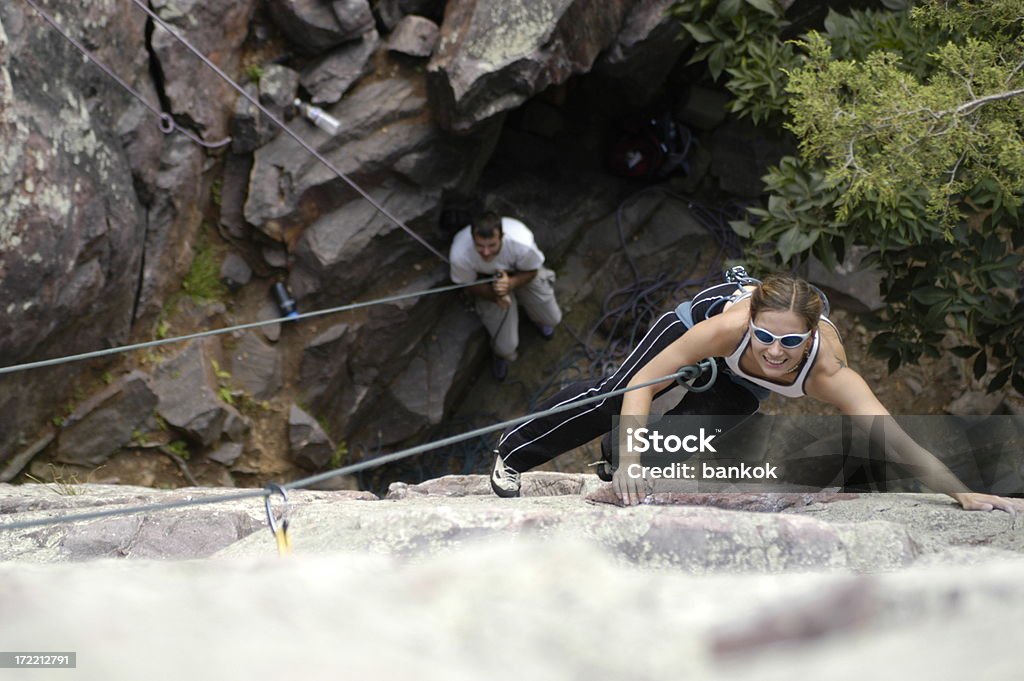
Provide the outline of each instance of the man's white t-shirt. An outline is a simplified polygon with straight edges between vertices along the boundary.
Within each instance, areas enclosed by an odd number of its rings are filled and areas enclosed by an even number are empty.
[[[481,275],[490,276],[500,271],[531,271],[539,269],[544,261],[544,256],[537,246],[532,232],[520,221],[512,218],[502,217],[502,246],[498,254],[490,261],[484,260],[475,249],[470,226],[461,229],[454,237],[450,251],[451,270],[450,275],[453,282],[460,284],[467,284],[473,282]]]

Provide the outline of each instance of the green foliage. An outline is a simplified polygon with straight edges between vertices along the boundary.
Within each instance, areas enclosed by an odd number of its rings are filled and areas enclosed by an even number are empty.
[[[836,219],[834,206],[842,194],[826,180],[822,167],[810,167],[798,158],[786,157],[763,178],[770,193],[767,208],[751,208],[748,212],[757,219],[755,226],[746,221],[730,222],[737,234],[751,240],[753,246],[770,259],[777,252],[783,264],[788,264],[795,255],[811,250],[826,263],[837,263],[846,251],[847,225]]]
[[[191,453],[186,442],[182,440],[174,440],[167,445],[166,448],[171,454],[187,461],[190,457]]]
[[[222,204],[222,198],[223,182],[222,178],[218,178],[212,181],[210,188],[211,201],[215,207],[220,208]]]
[[[220,400],[230,405],[235,405],[236,401],[236,396],[242,392],[234,390],[230,385],[231,373],[221,368],[217,361],[211,359],[211,364],[218,382],[217,394]]]
[[[226,288],[220,280],[220,264],[204,229],[198,238],[193,257],[192,265],[183,282],[182,287],[185,293],[197,302],[203,303],[223,300],[227,292]]]
[[[251,83],[258,83],[264,72],[264,70],[262,66],[258,64],[250,64],[245,70],[245,75]]]
[[[737,68],[743,58],[749,56],[749,45],[753,41],[768,34],[777,35],[778,31],[784,24],[781,10],[774,0],[678,0],[669,10],[670,14],[680,21],[682,27],[700,45],[688,63],[695,63],[706,60],[711,74],[716,81],[727,68]]]
[[[814,255],[827,263],[841,262],[851,245],[871,249],[864,263],[879,267],[884,275],[881,293],[887,306],[874,322],[880,331],[870,349],[888,360],[890,369],[937,353],[950,332],[959,339],[953,353],[970,360],[975,379],[989,378],[990,391],[1009,384],[1024,393],[1024,304],[1021,300],[1021,274],[1024,263],[1024,229],[1019,218],[1024,189],[1024,0],[994,0],[987,2],[925,0],[910,12],[851,12],[848,17],[830,13],[823,33],[811,33],[798,42],[804,62],[789,72],[788,96],[778,108],[792,115],[788,127],[800,141],[801,159],[787,158],[764,177],[769,194],[766,207],[751,209],[750,220],[733,222],[734,231],[750,240],[750,251],[768,269]],[[733,103],[754,115],[752,102]]]
[[[335,469],[340,468],[348,457],[349,452],[348,447],[346,442],[340,441],[336,447],[328,463],[328,469]]]
[[[1018,216],[1024,189],[1024,0],[924,0],[908,12],[907,0],[885,0],[890,11],[829,12],[822,33],[813,33],[791,44],[778,39],[785,23],[774,2],[679,0],[671,11],[698,45],[690,63],[706,60],[712,78],[729,74],[730,109],[759,123],[790,114],[789,128],[800,141],[801,159],[787,158],[764,177],[769,196],[766,208],[752,208],[750,220],[731,223],[736,232],[750,240],[750,250],[767,268],[803,259],[812,254],[829,264],[842,262],[850,245],[870,247],[869,262],[884,272],[882,293],[887,305],[876,323],[886,330],[877,336],[871,349],[889,360],[890,368],[934,354],[949,329],[960,335],[959,355],[972,359],[975,376],[980,379],[992,367],[998,368],[989,389],[999,389],[1009,381],[1024,393],[1024,312],[1019,293],[1024,237]]]
[[[724,69],[731,77],[726,87],[734,96],[728,107],[730,111],[743,115],[749,115],[755,124],[772,119],[777,114],[786,112],[788,97],[786,93],[787,73],[800,66],[801,60],[791,43],[784,43],[774,36],[755,38],[746,44],[746,54],[740,56],[734,65]]]
[[[803,44],[808,54],[808,63],[790,75],[792,124],[788,127],[800,138],[802,155],[811,160],[821,159],[828,165],[830,180],[847,188],[841,210],[844,217],[861,202],[877,202],[893,210],[905,192],[924,196],[926,216],[949,229],[964,217],[959,198],[983,181],[993,182],[1001,191],[1001,202],[1007,202],[1024,184],[1024,105],[1006,96],[1016,88],[1024,95],[1024,75],[1009,66],[1024,61],[1024,44],[1003,50],[985,41],[968,37],[962,46],[948,42],[931,55],[936,61],[936,72],[924,82],[901,67],[901,57],[891,52],[872,52],[862,61],[833,59],[828,37],[813,32]]]

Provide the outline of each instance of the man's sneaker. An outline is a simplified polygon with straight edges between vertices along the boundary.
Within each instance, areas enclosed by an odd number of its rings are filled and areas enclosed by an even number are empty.
[[[509,364],[506,359],[498,357],[494,357],[492,363],[492,373],[495,379],[500,382],[505,380],[507,376],[509,368]]]
[[[506,498],[519,496],[521,485],[520,474],[513,469],[505,465],[504,461],[501,455],[496,452],[495,464],[490,477],[491,486],[494,493],[500,497]]]
[[[537,325],[538,330],[543,338],[547,341],[552,339],[554,335],[555,330],[553,326],[543,325]]]

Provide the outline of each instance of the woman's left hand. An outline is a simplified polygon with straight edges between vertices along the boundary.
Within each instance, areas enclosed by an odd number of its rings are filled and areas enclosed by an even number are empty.
[[[1013,515],[1017,511],[1024,511],[1024,500],[1007,498],[991,495],[979,493],[968,492],[953,495],[957,502],[966,510],[991,511],[997,509],[1005,511]]]

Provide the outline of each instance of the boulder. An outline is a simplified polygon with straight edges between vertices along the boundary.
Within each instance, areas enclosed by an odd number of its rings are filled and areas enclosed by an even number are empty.
[[[237,92],[212,70],[200,62],[192,52],[160,26],[156,24],[151,37],[152,51],[163,77],[163,89],[172,111],[179,123],[198,132],[199,136],[209,142],[219,141],[227,136],[229,119]],[[248,34],[250,20],[257,4],[256,0],[227,0],[211,3],[194,0],[181,0],[174,2],[153,2],[153,9],[164,21],[186,37],[193,46],[224,71],[231,73],[237,70],[241,46]]]
[[[365,431],[385,434],[379,444],[386,446],[425,432],[431,426],[440,424],[454,395],[464,389],[466,381],[472,379],[470,368],[463,360],[470,337],[480,332],[481,325],[476,315],[460,306],[450,306],[407,361],[404,371],[390,384],[378,403],[371,420],[363,426]]]
[[[379,42],[378,32],[374,29],[367,32],[358,40],[349,42],[333,50],[302,72],[300,81],[303,88],[308,92],[313,103],[319,105],[329,105],[338,102],[349,88],[361,78],[374,71],[374,64],[371,58]]]
[[[216,462],[228,467],[232,466],[244,452],[244,448],[242,443],[234,442],[225,442],[206,455],[208,459]]]
[[[401,19],[388,40],[387,46],[390,51],[401,53],[413,57],[429,57],[433,52],[439,39],[439,28],[435,23],[426,18],[413,15],[408,15]]]
[[[267,321],[280,318],[282,314],[275,301],[268,297],[261,306],[257,315],[257,319],[261,321]],[[262,324],[259,328],[260,332],[267,340],[275,343],[279,340],[281,332],[281,322],[269,323]]]
[[[876,311],[884,307],[884,302],[881,298],[881,282],[884,274],[877,268],[863,268],[861,264],[867,252],[866,248],[852,245],[847,251],[846,261],[834,268],[828,268],[820,260],[813,256],[808,259],[806,278],[818,285],[839,293],[855,301],[870,311]]]
[[[724,122],[728,114],[727,108],[731,95],[726,91],[704,87],[692,83],[687,89],[685,94],[678,100],[674,113],[676,120],[696,130],[705,131],[712,130]]]
[[[388,387],[403,371],[406,363],[398,358],[408,357],[423,341],[446,305],[444,295],[434,295],[425,297],[413,297],[394,303],[380,304],[368,309],[363,321],[351,325],[350,330],[334,327],[334,332],[318,338],[323,343],[316,352],[305,351],[300,376],[313,376],[315,380],[309,386],[302,382],[303,400],[316,405],[317,413],[323,415],[332,431],[350,443],[361,440],[376,445],[382,436],[391,441],[390,435],[379,433],[376,427],[386,412],[377,403]],[[390,290],[393,295],[423,290],[438,284],[444,275],[438,270],[429,275],[406,281],[401,288]],[[317,367],[321,367],[321,374],[316,378]],[[322,390],[317,398],[313,395]]]
[[[208,447],[220,439],[226,420],[238,414],[234,408],[219,399],[217,378],[205,355],[202,342],[190,341],[182,351],[159,364],[153,375],[153,387],[158,399],[157,412],[168,424],[182,431],[199,444]]]
[[[273,139],[279,131],[259,110],[247,97],[239,96],[236,101],[230,128],[232,140],[231,146],[232,156],[247,156],[258,148]],[[258,85],[250,83],[245,86],[246,93],[254,99],[258,98]]]
[[[339,297],[351,299],[373,281],[373,273],[402,271],[397,265],[411,257],[418,261],[426,251],[393,222],[364,200],[357,199],[315,221],[302,235],[295,248],[294,263],[288,284],[295,297],[301,301],[311,299],[327,304],[336,303]],[[412,228],[435,223],[442,193],[419,189],[404,183],[394,182],[375,197],[393,216]]]
[[[229,368],[232,386],[239,388],[256,400],[268,399],[276,395],[282,386],[283,380],[282,364],[279,349],[262,340],[257,332],[245,331],[231,351]]]
[[[374,12],[380,22],[384,27],[386,31],[392,31],[406,15],[417,15],[425,17],[436,23],[440,22],[444,14],[445,0],[378,0],[374,4]]]
[[[161,146],[148,152],[160,161],[153,171],[151,184],[136,183],[147,198],[143,265],[135,309],[135,317],[151,320],[159,314],[166,299],[179,289],[181,280],[191,265],[195,235],[203,220],[210,194],[209,176],[205,173],[206,151],[183,136],[175,133],[164,138]],[[148,58],[140,67],[148,80],[151,66],[160,74],[161,96],[179,124],[208,143],[227,139],[238,93],[163,27],[156,26],[151,34],[152,65]],[[154,2],[154,11],[216,65],[229,74],[238,71],[241,44],[245,41],[257,0],[230,0],[214,3],[185,0],[181,2]]]
[[[517,107],[528,99],[552,85],[564,82],[571,76],[589,71],[599,54],[613,44],[629,8],[633,3],[626,0],[611,0],[599,3],[582,0],[457,0],[448,4],[441,30],[440,46],[428,66],[428,80],[438,119],[445,130],[467,132],[494,115]]]
[[[243,214],[243,207],[248,187],[248,176],[252,166],[252,156],[247,153],[242,154],[232,153],[225,158],[223,178],[221,188],[221,199],[219,221],[223,234],[232,239],[239,240],[245,238],[247,229]]]
[[[343,322],[332,326],[316,336],[303,348],[299,371],[299,381],[304,399],[309,403],[316,403],[326,394],[330,394],[342,388],[345,382],[344,378],[345,372],[338,371],[337,367],[346,366],[357,329],[353,325]]]
[[[279,64],[269,64],[265,66],[259,80],[259,102],[279,119],[283,119],[286,109],[292,106],[298,90],[300,75],[295,71]]]
[[[292,405],[288,420],[289,458],[298,465],[309,470],[318,470],[323,468],[327,465],[334,453],[335,447],[330,438],[317,421],[309,414],[298,406]]]
[[[352,174],[359,180],[366,171],[381,171],[410,150],[407,130],[390,131],[392,125],[405,119],[420,118],[426,107],[426,99],[413,80],[397,76],[362,84],[327,112],[342,124],[339,134],[331,137],[304,119],[297,119],[291,124],[298,134],[311,143],[343,173]],[[310,188],[326,185],[325,189],[340,189],[343,183],[290,137],[282,135],[256,152],[245,209],[245,219],[272,238],[281,240],[284,230],[280,222],[266,223],[288,216],[297,210],[300,201]],[[339,192],[346,201],[352,197],[350,191]],[[392,137],[406,138],[405,145],[394,141]],[[429,130],[429,124],[422,124],[420,130]],[[330,196],[319,200],[330,203]],[[364,173],[356,173],[366,165]]]
[[[149,384],[149,376],[139,371],[133,371],[79,405],[66,420],[57,440],[56,460],[63,463],[87,466],[99,466],[119,448],[129,443],[150,416],[157,404],[157,398]]]
[[[249,282],[252,276],[252,270],[244,258],[236,252],[231,251],[224,259],[221,265],[220,272],[220,279],[231,291],[236,291]]]
[[[309,54],[318,54],[340,44],[357,38],[373,26],[373,18],[366,0],[335,0],[328,2],[321,0],[269,0],[268,7],[272,19],[298,51]]]

